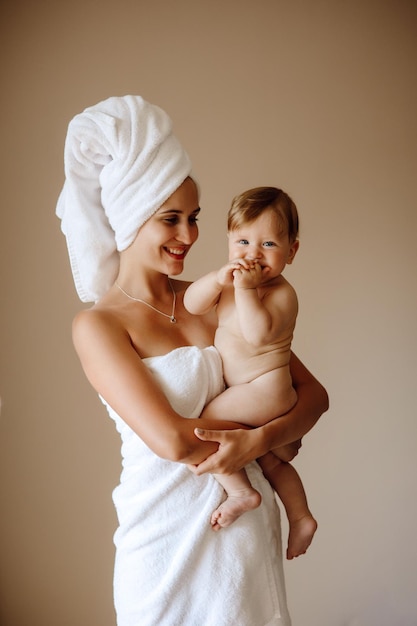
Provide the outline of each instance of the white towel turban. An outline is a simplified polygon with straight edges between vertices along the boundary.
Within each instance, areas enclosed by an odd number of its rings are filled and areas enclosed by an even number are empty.
[[[191,173],[191,164],[188,155],[172,132],[172,122],[163,110],[137,96],[128,95],[123,97],[112,97],[89,108],[73,118],[68,127],[64,155],[66,180],[58,200],[56,212],[61,221],[61,228],[66,237],[73,276],[78,295],[83,302],[95,302],[110,288],[116,279],[119,267],[119,251],[126,249],[134,240],[139,229],[172,194]]]

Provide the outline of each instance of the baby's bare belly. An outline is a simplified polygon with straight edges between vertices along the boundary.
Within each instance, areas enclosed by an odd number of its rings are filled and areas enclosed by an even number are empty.
[[[275,370],[277,379],[280,388],[285,389],[291,386],[291,379],[288,366],[290,357],[290,346],[267,346],[258,349],[254,348],[238,338],[228,333],[217,332],[215,344],[222,357],[225,380],[228,386],[247,383],[259,377],[268,372]]]

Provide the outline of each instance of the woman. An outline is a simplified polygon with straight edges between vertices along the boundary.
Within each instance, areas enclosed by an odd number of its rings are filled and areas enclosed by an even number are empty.
[[[66,179],[57,208],[67,240],[75,284],[82,300],[96,303],[76,316],[73,327],[74,343],[87,377],[102,398],[122,437],[123,469],[119,486],[113,492],[120,525],[115,535],[116,555],[114,586],[118,626],[243,626],[290,625],[283,578],[279,514],[273,493],[254,460],[271,449],[289,444],[304,435],[327,407],[327,395],[294,355],[290,366],[299,400],[293,411],[280,420],[253,431],[237,430],[223,434],[237,425],[197,419],[206,403],[224,389],[220,358],[212,345],[216,321],[214,316],[192,316],[183,307],[183,294],[188,283],[168,278],[182,273],[185,257],[198,236],[197,217],[200,210],[197,189],[187,154],[173,135],[170,120],[162,110],[135,96],[109,99],[84,111],[70,123],[65,150]],[[246,465],[252,484],[262,493],[263,505],[220,534],[211,532],[210,514],[223,498],[223,491],[208,471],[231,471]]]

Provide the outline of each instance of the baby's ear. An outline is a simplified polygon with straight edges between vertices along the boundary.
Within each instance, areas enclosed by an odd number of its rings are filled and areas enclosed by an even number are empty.
[[[299,248],[299,240],[295,240],[291,245],[287,261],[287,264],[291,264],[292,263]]]

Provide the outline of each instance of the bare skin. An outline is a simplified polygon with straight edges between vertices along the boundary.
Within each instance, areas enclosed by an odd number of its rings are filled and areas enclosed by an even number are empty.
[[[219,320],[214,342],[221,355],[228,389],[210,403],[203,413],[203,417],[216,418],[226,414],[231,419],[253,426],[262,425],[278,414],[284,414],[295,405],[297,398],[292,382],[289,364],[291,343],[298,307],[295,291],[282,275],[285,265],[292,263],[298,248],[298,241],[291,242],[281,229],[273,210],[268,209],[254,220],[229,233],[229,263],[195,282],[186,292],[185,304],[192,313],[201,314],[215,309]],[[270,454],[276,462],[271,462],[268,456],[265,463],[260,462],[265,474],[278,493],[285,506],[290,526],[287,558],[291,559],[304,553],[310,544],[318,525],[309,510],[303,486],[294,468],[287,464],[282,464],[274,454]],[[258,507],[261,502],[260,494],[252,487],[245,471],[242,470],[229,476],[215,476],[227,492],[228,497],[211,515],[212,528],[217,531],[230,525],[242,514]]]
[[[268,479],[273,488],[277,491],[285,507],[289,524],[289,532],[286,556],[290,560],[305,553],[311,543],[317,528],[317,522],[311,513],[308,508],[306,495],[301,480],[294,486],[294,477],[291,466],[287,463],[283,462],[273,453],[269,452],[258,460],[265,475]]]
[[[201,475],[205,473],[221,473],[228,475],[241,469],[254,460],[263,456],[273,449],[275,455],[285,462],[289,462],[297,456],[302,445],[302,439],[313,427],[321,415],[329,409],[329,398],[325,389],[292,351],[290,361],[290,370],[294,387],[297,393],[297,404],[287,413],[261,427],[250,429],[243,429],[239,427],[233,431],[220,429],[197,427],[194,432],[199,439],[217,443],[217,449],[204,460],[197,464],[190,465],[190,469],[197,475]]]

